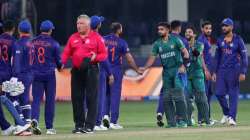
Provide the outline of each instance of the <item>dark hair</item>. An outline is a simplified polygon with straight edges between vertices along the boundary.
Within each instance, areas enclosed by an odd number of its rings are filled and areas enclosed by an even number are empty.
[[[14,27],[15,29],[15,23],[11,20],[7,20],[3,22],[3,30],[4,32],[9,31],[11,31]]]
[[[185,28],[187,29],[185,30],[190,29],[195,33],[193,34],[197,34],[197,32],[196,28],[192,25],[189,25]]]
[[[167,22],[159,22],[157,25],[157,27],[162,26],[166,28],[170,29],[170,24]]]
[[[170,25],[172,30],[174,30],[179,27],[181,27],[182,24],[181,21],[177,20],[173,20]]]
[[[110,28],[113,33],[115,33],[120,29],[122,28],[122,24],[118,22],[113,22],[110,27]]]
[[[211,25],[213,24],[209,21],[207,20],[203,22],[202,21],[201,27],[203,28],[207,25]]]

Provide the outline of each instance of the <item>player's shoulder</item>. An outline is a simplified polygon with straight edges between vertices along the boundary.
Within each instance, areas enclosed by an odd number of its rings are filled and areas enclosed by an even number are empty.
[[[195,43],[197,47],[202,48],[203,50],[204,46],[204,43],[198,40],[195,42]]]

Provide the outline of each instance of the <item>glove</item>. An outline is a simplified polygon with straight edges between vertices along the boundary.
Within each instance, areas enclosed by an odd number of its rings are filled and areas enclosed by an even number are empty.
[[[200,52],[196,49],[195,48],[192,52],[192,54],[196,57],[198,57],[200,54]]]
[[[25,88],[22,82],[18,82],[17,79],[18,78],[14,78],[14,77],[9,80],[11,81],[7,81],[3,82],[2,87],[2,91],[10,93],[10,96],[17,96],[23,93]]]

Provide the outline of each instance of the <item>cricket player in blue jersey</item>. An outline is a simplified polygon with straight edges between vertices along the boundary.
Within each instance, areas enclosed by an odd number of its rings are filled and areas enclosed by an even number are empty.
[[[122,83],[123,74],[122,71],[122,59],[124,55],[128,62],[128,63],[136,72],[141,74],[142,73],[137,66],[130,52],[129,51],[128,45],[126,41],[120,38],[120,36],[122,33],[123,29],[121,24],[116,22],[115,22],[111,24],[111,27],[112,33],[104,37],[105,41],[106,47],[108,47],[108,58],[109,62],[111,65],[111,69],[112,73],[114,76],[114,81],[115,81],[112,85],[107,88],[109,88],[109,92],[107,92],[106,103],[106,109],[103,121],[104,125],[105,126],[112,129],[120,129],[124,128],[122,126],[118,124],[119,112],[120,102]]]
[[[32,94],[33,98],[32,107],[32,123],[33,127],[38,126],[39,119],[40,113],[40,104],[43,98],[45,92],[45,123],[47,131],[46,134],[56,134],[56,130],[54,129],[53,124],[55,113],[55,108],[56,86],[56,82],[55,69],[56,67],[59,71],[62,67],[60,55],[60,47],[58,42],[51,37],[52,31],[55,28],[52,22],[48,20],[46,20],[41,23],[40,28],[41,34],[34,38],[32,42],[35,48],[35,57],[33,67],[34,79],[32,85]]]
[[[5,21],[3,25],[3,30],[5,32],[0,35],[0,70],[0,83],[4,82],[5,81],[10,80],[12,73],[11,59],[13,54],[12,55],[13,50],[15,47],[15,43],[16,39],[13,36],[13,35],[15,31],[15,25],[13,21],[8,20],[6,21]]]
[[[102,120],[104,115],[105,105],[105,100],[107,89],[107,79],[111,85],[114,81],[114,78],[111,72],[111,67],[109,62],[107,58],[106,60],[99,63],[100,69],[99,77],[98,94],[98,111],[96,120],[96,124],[94,128],[95,131],[104,131],[109,129],[102,124]],[[91,17],[91,24],[90,22],[91,29],[97,32],[99,32],[99,30],[101,27],[103,20],[104,22],[104,17],[100,16],[97,16],[95,15]]]
[[[205,78],[206,78],[205,82],[206,92],[209,108],[209,117],[212,123],[215,121],[211,119],[211,113],[210,104],[212,96],[214,93],[214,85],[211,79],[212,65],[212,41],[211,37],[212,29],[212,23],[209,21],[204,21],[201,26],[201,29],[202,33],[198,38],[197,40],[202,43],[204,44],[204,48],[203,53],[204,61],[206,65],[208,71],[205,71]],[[201,119],[201,114],[198,114],[198,123],[200,124],[202,123],[200,117]]]
[[[215,61],[212,79],[216,82],[216,95],[218,99],[224,115],[221,121],[222,124],[228,123],[229,125],[236,126],[236,121],[238,101],[239,90],[240,90],[239,86],[239,82],[244,81],[246,77],[246,75],[248,64],[248,59],[247,50],[243,40],[239,35],[233,33],[234,24],[232,19],[227,18],[222,21],[222,29],[223,35],[217,39],[217,47],[215,57]],[[227,94],[229,97],[229,104],[226,98]]]
[[[31,42],[31,37],[30,33],[32,28],[30,22],[26,20],[19,22],[18,29],[18,31],[20,36],[19,40],[15,42],[15,48],[13,54],[13,67],[12,76],[15,77],[24,84],[25,88],[24,93],[14,98],[14,102],[18,102],[20,105],[21,113],[23,116],[25,121],[27,122],[31,122],[31,107],[29,99],[30,88],[31,86],[33,76],[31,70],[33,62],[34,56],[34,47]]]
[[[183,37],[180,34],[182,29],[182,25],[181,21],[177,20],[173,20],[170,24],[171,28],[171,35],[172,35],[179,38],[183,43],[188,50],[189,45],[187,39]],[[163,89],[161,89],[161,90],[158,103],[157,114],[157,125],[160,127],[164,126],[163,119],[164,110],[163,101]],[[186,110],[190,113],[192,113],[193,109],[193,99],[190,97],[188,97],[187,90],[187,74],[185,73],[180,73],[182,74],[178,74],[181,76],[184,87],[184,92],[186,97],[188,110]],[[194,119],[192,118],[188,118],[189,125],[192,121],[194,124]],[[177,115],[178,117],[178,114]]]

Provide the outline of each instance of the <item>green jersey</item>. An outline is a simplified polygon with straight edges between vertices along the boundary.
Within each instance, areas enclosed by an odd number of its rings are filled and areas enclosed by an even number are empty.
[[[202,64],[203,62],[203,56],[202,52],[203,54],[204,45],[201,43],[197,41],[195,41],[194,46],[189,48],[189,51],[188,49],[190,56],[190,65],[187,69],[187,73],[190,80],[191,79],[194,77],[196,77],[203,78],[204,76]],[[200,54],[198,57],[194,56],[192,52],[195,48]]]
[[[179,38],[172,35],[169,35],[168,41],[165,41],[161,39],[161,38],[155,41],[153,45],[152,53],[154,56],[158,56],[159,55],[162,64],[164,69],[174,68],[178,68],[183,62],[182,56],[181,53],[181,49],[185,48],[184,44],[183,43]]]

